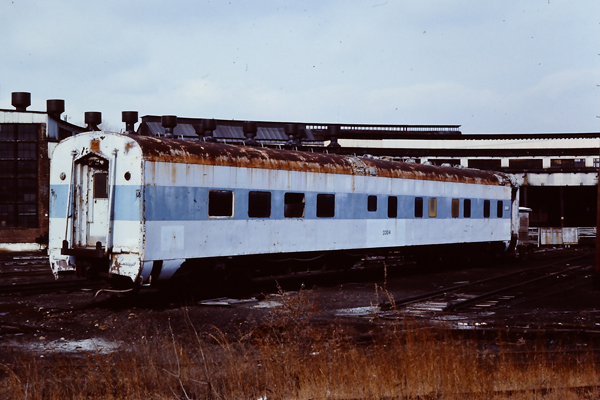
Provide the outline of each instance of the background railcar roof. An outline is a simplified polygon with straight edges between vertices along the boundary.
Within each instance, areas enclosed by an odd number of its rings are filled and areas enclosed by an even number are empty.
[[[290,150],[283,150],[261,147],[255,147],[173,139],[136,135],[123,135],[136,141],[142,150],[144,159],[151,161],[231,166],[251,168],[274,169],[355,175],[365,175],[426,180],[433,180],[509,186],[513,184],[509,176],[501,173],[469,169],[462,169],[385,160],[374,158],[327,154]]]

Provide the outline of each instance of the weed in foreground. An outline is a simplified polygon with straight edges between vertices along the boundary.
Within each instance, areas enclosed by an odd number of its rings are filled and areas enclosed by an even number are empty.
[[[310,320],[318,311],[309,291],[303,290],[294,294],[280,293],[281,305],[273,310],[266,322],[241,339],[233,340],[220,331],[198,332],[185,309],[181,309],[191,329],[184,335],[172,331],[138,340],[130,349],[106,355],[91,354],[79,359],[57,359],[23,358],[14,364],[1,366],[0,397],[8,399],[320,399],[379,399],[383,398],[478,399],[558,399],[597,398],[598,372],[593,353],[572,357],[567,354],[545,353],[540,342],[529,352],[514,352],[509,343],[500,341],[493,349],[482,349],[479,342],[458,337],[450,331],[411,321],[399,322],[367,344],[354,342],[336,324],[318,328]]]

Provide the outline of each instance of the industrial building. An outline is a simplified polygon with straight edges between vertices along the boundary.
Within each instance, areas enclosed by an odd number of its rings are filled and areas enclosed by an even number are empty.
[[[15,109],[0,109],[0,245],[0,249],[20,251],[37,250],[44,247],[47,242],[48,226],[49,183],[49,157],[55,144],[65,137],[84,131],[84,128],[69,123],[60,119],[65,107],[64,100],[57,99],[47,100],[47,111],[32,111],[26,110],[31,104],[31,93],[17,92],[12,94],[12,104]]]
[[[595,227],[596,221],[600,143],[600,133],[478,134],[462,134],[459,125],[385,125],[301,123],[184,118],[172,116],[143,116],[139,122],[137,112],[123,112],[124,132],[155,136],[167,136],[244,145],[262,146],[387,158],[417,163],[446,164],[461,168],[496,170],[513,174],[521,187],[519,204],[531,208],[530,223],[532,227]],[[64,100],[48,99],[46,111],[30,111],[31,93],[17,92],[12,94],[12,109],[0,109],[0,250],[33,250],[43,248],[47,241],[49,192],[48,181],[49,163],[54,145],[66,137],[91,129],[101,122],[100,113],[86,113],[87,128],[77,126],[60,119],[65,107]]]
[[[337,124],[257,122],[249,125],[243,121],[179,118],[172,131],[175,136],[240,144],[252,139],[262,146],[291,147],[311,151],[321,151],[391,158],[409,162],[453,165],[458,168],[472,168],[501,171],[513,174],[521,187],[520,194],[520,205],[531,209],[530,224],[536,227],[595,227],[596,220],[600,133],[478,134],[462,134],[459,125],[357,125]],[[162,124],[160,116],[144,116],[137,132],[146,135],[165,135],[166,129]]]

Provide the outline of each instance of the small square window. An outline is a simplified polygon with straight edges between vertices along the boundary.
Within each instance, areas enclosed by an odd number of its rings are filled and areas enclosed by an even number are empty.
[[[16,136],[16,134],[15,125],[11,124],[0,124],[0,141],[11,141],[15,140]]]
[[[17,157],[20,158],[31,158],[36,159],[37,157],[37,149],[36,151],[37,144],[35,143],[23,142],[18,142],[17,145]]]
[[[305,197],[304,193],[285,193],[284,198],[284,216],[287,218],[303,218],[305,209]]]
[[[16,179],[0,179],[0,202],[15,202],[17,195]]]
[[[37,213],[37,205],[33,204],[18,204],[18,216],[19,226],[26,227],[34,228],[38,226]]]
[[[4,205],[0,203],[0,227],[12,227],[16,225],[15,212],[15,206],[11,204]]]
[[[35,202],[37,198],[37,179],[17,179],[17,190],[18,194],[17,199],[18,202]]]
[[[248,216],[252,218],[269,218],[271,214],[271,192],[255,191],[250,191],[248,199]]]
[[[330,218],[334,217],[335,213],[335,194],[317,194],[317,217],[324,218]]]
[[[15,175],[17,170],[16,168],[16,164],[14,160],[10,160],[6,161],[0,161],[0,175],[6,175],[10,176]]]
[[[33,140],[33,141],[37,140],[37,136],[38,128],[36,124],[19,124],[18,127],[18,136],[17,140],[29,140],[29,141]]]
[[[233,217],[233,192],[226,190],[212,190],[209,192],[208,211],[209,216],[214,217]]]
[[[0,147],[0,158],[9,159],[15,159],[16,157],[16,147],[14,142],[10,143],[3,143]]]
[[[17,173],[20,175],[36,175],[37,173],[37,161],[18,161],[17,166]],[[0,171],[1,174],[3,172],[1,171]]]

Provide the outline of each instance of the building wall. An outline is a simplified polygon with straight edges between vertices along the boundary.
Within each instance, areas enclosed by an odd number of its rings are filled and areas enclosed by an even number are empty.
[[[45,123],[0,123],[0,242],[19,243],[27,243],[44,242],[47,234],[48,216],[48,181],[49,165]]]
[[[51,150],[60,139],[85,129],[51,117],[46,112],[0,110],[0,250],[35,250],[43,247],[48,242],[49,172]]]

